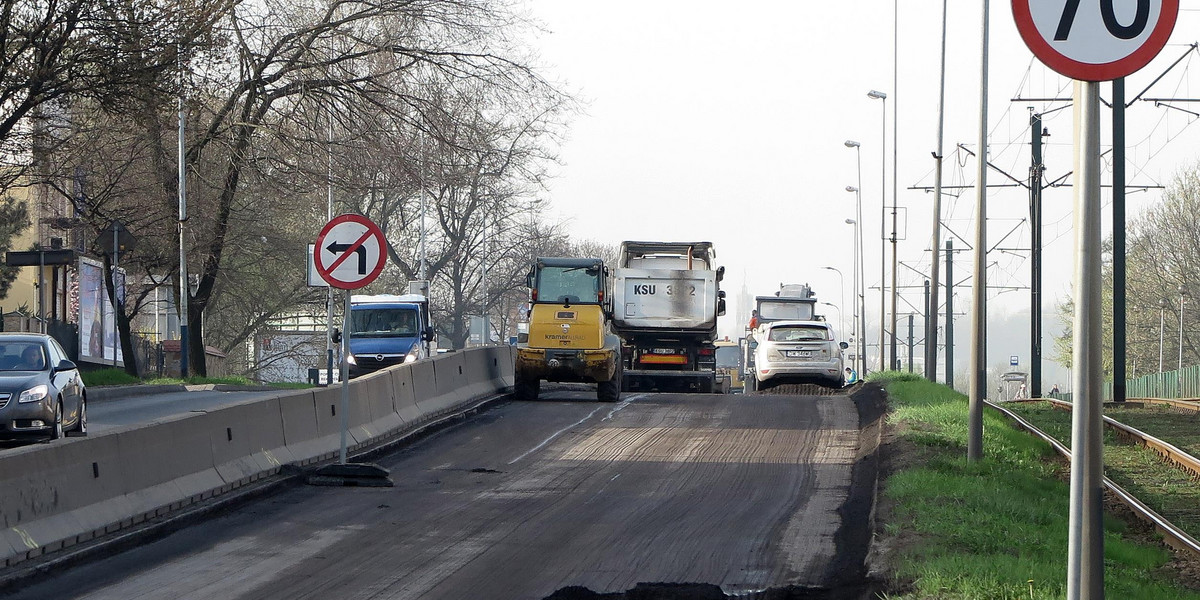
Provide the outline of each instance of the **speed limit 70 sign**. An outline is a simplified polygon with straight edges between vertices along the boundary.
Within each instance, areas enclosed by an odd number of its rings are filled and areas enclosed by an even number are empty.
[[[1179,0],[1012,0],[1014,18],[1021,36],[1036,57],[1056,72],[1074,79],[1086,81],[1105,81],[1124,77],[1140,69],[1150,62],[1166,44],[1175,24],[1179,8]]]

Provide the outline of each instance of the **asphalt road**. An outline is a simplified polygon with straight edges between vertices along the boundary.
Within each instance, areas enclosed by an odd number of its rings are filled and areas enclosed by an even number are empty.
[[[88,424],[89,434],[100,434],[113,429],[134,424],[147,423],[157,419],[183,414],[209,411],[227,405],[240,403],[267,394],[279,394],[281,389],[262,392],[182,391],[139,396],[133,396],[112,400],[88,402]]]
[[[227,405],[240,403],[265,394],[276,394],[281,390],[272,390],[264,392],[228,392],[205,390],[201,391],[183,391],[125,397],[102,401],[88,400],[88,435],[102,435],[111,430],[130,425],[148,423],[158,419],[184,414],[209,411]],[[32,442],[18,441],[0,441],[0,454],[7,449],[24,446]]]
[[[65,571],[16,593],[15,598],[164,599],[170,598],[277,599],[540,599],[570,585],[602,592],[624,591],[641,582],[698,582],[718,584],[727,594],[790,585],[834,587],[860,577],[866,512],[860,484],[851,485],[859,439],[859,413],[849,397],[636,394],[614,405],[593,402],[594,392],[550,392],[537,402],[506,402],[377,461],[392,471],[394,488],[339,488],[296,486],[150,544]]]

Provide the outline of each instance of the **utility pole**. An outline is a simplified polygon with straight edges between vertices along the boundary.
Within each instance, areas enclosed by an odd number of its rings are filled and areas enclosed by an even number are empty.
[[[1029,177],[1031,244],[1031,337],[1030,383],[1029,398],[1041,398],[1042,344],[1042,177],[1044,171],[1042,152],[1042,114],[1033,112],[1030,118],[1031,130],[1032,160]]]
[[[942,28],[938,110],[938,120],[936,149],[933,155],[935,162],[935,184],[933,208],[933,231],[931,243],[930,290],[929,317],[926,322],[925,349],[925,378],[932,382],[936,381],[937,372],[938,304],[940,234],[943,154],[943,141],[945,102],[945,78],[947,14],[947,0],[943,0],[942,15]]]
[[[924,341],[925,347],[925,359],[928,360],[929,353],[928,348],[931,342],[928,336],[929,326],[930,321],[936,323],[937,313],[937,307],[931,305],[931,283],[929,279],[924,280],[924,319],[926,336]],[[928,373],[927,364],[926,366],[926,376]]]
[[[1112,80],[1112,150],[1113,156],[1112,169],[1113,258],[1113,401],[1123,403],[1126,399],[1126,249],[1125,222],[1125,100],[1124,77]]]
[[[982,6],[981,45],[981,75],[978,143],[979,148],[975,216],[976,237],[973,252],[973,274],[971,364],[969,375],[968,440],[967,457],[969,461],[980,461],[983,456],[983,405],[986,400],[987,387],[986,318],[987,281],[986,277],[987,231],[986,209],[988,156],[987,145],[988,87],[988,65],[990,1],[984,0]]]
[[[945,376],[945,384],[952,389],[954,388],[954,323],[953,300],[953,243],[949,238],[945,243],[946,250],[945,255],[946,287],[945,352],[946,359]]]
[[[911,312],[908,316],[908,362],[907,371],[911,373],[914,372],[914,316]],[[926,282],[926,295],[928,292],[928,282]]]

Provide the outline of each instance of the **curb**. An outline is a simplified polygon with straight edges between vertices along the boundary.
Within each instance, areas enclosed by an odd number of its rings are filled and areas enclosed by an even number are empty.
[[[187,391],[187,387],[181,384],[167,384],[163,385],[139,385],[90,387],[86,389],[87,397],[89,402],[103,402],[117,400],[124,398]]]

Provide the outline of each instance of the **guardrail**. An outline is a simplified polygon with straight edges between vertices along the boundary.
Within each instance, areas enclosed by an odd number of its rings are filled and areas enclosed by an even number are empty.
[[[1194,556],[1200,557],[1200,542],[1184,531],[1171,523],[1107,477],[1103,477],[1103,484],[1117,499],[1130,508],[1137,517],[1151,524],[1163,537],[1167,544],[1177,549],[1189,552]],[[1004,415],[1023,429],[1047,442],[1061,455],[1070,460],[1070,450],[1061,443],[1018,415],[992,402],[984,403]],[[1177,448],[1132,428],[1119,423],[1108,417],[1103,417],[1108,426],[1119,425],[1124,435],[1134,435],[1172,449],[1177,453],[1188,457],[1194,463],[1199,464],[1196,460]],[[1072,406],[1066,402],[1054,400],[1049,401],[1058,408]]]
[[[284,392],[199,414],[183,415],[124,428],[102,435],[61,440],[49,445],[27,446],[0,457],[0,558],[7,567],[129,527],[277,474],[283,465],[304,466],[337,458],[340,446],[340,387]],[[417,429],[480,398],[511,387],[513,380],[513,350],[505,345],[456,352],[375,373],[350,381],[348,450],[360,450]]]

